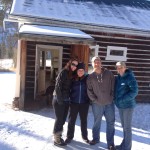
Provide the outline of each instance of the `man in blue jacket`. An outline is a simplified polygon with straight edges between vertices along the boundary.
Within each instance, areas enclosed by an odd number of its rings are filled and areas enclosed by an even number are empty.
[[[131,126],[133,111],[136,104],[135,97],[137,96],[138,92],[138,87],[137,82],[132,71],[131,70],[126,68],[126,64],[123,62],[117,62],[116,65],[116,67],[118,75],[116,78],[115,85],[115,89],[114,100],[117,107],[118,108],[122,126],[123,128],[123,137],[124,135],[122,142],[119,146],[116,146],[116,150],[131,150],[132,144],[132,130]]]

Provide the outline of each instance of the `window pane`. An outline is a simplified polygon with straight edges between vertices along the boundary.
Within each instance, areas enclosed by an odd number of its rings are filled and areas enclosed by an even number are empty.
[[[51,52],[50,51],[46,51],[46,67],[51,67]]]
[[[110,50],[110,55],[121,56],[123,56],[124,51],[119,51],[121,50],[117,51],[119,50]]]

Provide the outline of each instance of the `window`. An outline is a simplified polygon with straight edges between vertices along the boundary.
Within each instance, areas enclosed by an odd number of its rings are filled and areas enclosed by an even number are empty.
[[[107,46],[107,53],[106,60],[110,60],[121,61],[126,61],[127,59],[126,54],[127,56],[127,47],[121,47],[111,46]]]

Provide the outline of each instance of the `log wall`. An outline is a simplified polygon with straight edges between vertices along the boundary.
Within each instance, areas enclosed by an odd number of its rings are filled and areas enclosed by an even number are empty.
[[[137,97],[137,101],[142,102],[150,102],[150,50],[150,38],[146,37],[134,36],[122,34],[115,34],[100,32],[95,32],[83,31],[90,35],[96,40],[98,45],[99,45],[99,51],[98,53],[102,60],[103,64],[103,66],[109,69],[116,75],[116,71],[115,66],[116,61],[112,61],[106,60],[105,59],[107,52],[107,46],[116,46],[127,47],[127,61],[126,63],[128,68],[132,69],[138,82],[139,89],[139,93]],[[25,90],[25,99],[28,100],[33,99],[34,95],[34,91],[35,71],[35,60],[36,44],[48,45],[63,46],[63,58],[62,62],[64,66],[69,59],[70,58],[71,50],[71,45],[63,44],[57,44],[38,42],[28,41],[27,44],[27,64],[26,69]]]
[[[150,102],[150,38],[148,37],[133,36],[125,34],[115,34],[99,32],[88,32],[84,31],[89,34],[94,38],[96,39],[97,43],[100,47],[99,48],[99,56],[101,57],[103,64],[103,66],[111,70],[116,75],[115,65],[116,61],[113,61],[105,60],[105,58],[107,54],[107,46],[116,46],[127,47],[127,60],[126,64],[128,68],[132,69],[134,73],[138,83],[139,89],[139,93],[137,97],[137,101],[142,102]]]

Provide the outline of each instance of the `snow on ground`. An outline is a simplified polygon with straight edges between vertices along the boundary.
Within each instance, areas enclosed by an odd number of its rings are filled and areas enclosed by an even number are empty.
[[[55,116],[52,108],[45,108],[40,110],[27,112],[21,111],[16,111],[11,108],[11,102],[13,98],[14,89],[15,83],[15,74],[11,73],[0,73],[0,132],[0,150],[55,150],[53,149],[59,150],[63,149],[68,150],[105,150],[107,146],[106,147],[105,132],[105,119],[103,118],[102,126],[100,135],[101,139],[100,143],[94,146],[90,146],[82,141],[80,131],[80,123],[79,118],[77,119],[74,140],[64,148],[60,148],[53,145],[53,137],[52,133],[54,121]],[[137,104],[134,114],[132,127],[133,125],[133,146],[132,150],[150,150],[150,125],[149,121],[150,119],[150,104]],[[115,144],[117,145],[121,143],[122,137],[122,130],[118,113],[116,108],[115,139]],[[92,112],[90,107],[88,118],[88,123],[89,139],[92,139],[92,133],[93,117]],[[67,126],[67,121],[64,127],[63,137],[65,138]]]
[[[12,100],[13,101],[15,90],[16,78],[16,74],[12,72],[0,72],[0,103],[7,103],[11,104]]]

